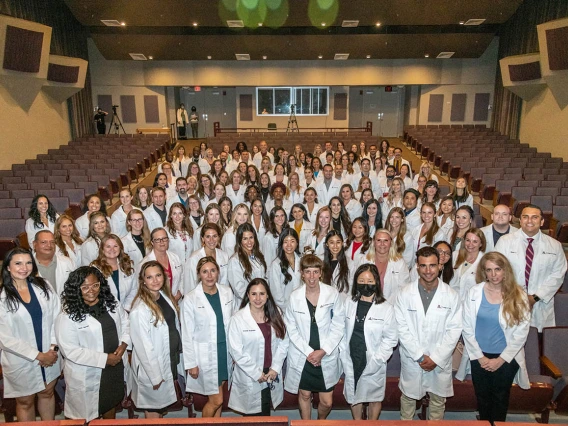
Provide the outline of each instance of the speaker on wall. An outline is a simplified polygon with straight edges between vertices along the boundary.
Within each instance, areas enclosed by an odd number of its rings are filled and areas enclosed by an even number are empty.
[[[538,53],[530,53],[532,54],[519,55],[506,57],[500,60],[500,66],[502,77],[504,87],[519,96],[524,100],[530,100],[539,93],[546,87],[546,83],[542,77],[541,72],[541,65],[540,61],[541,55]]]
[[[547,22],[537,26],[541,63],[542,76],[547,85],[548,85],[560,108],[564,108],[568,103],[568,18],[564,18],[557,20]]]

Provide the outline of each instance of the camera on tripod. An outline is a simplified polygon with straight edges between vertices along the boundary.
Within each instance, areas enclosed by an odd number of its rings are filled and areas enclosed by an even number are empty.
[[[295,110],[296,104],[290,104],[290,109],[291,113],[295,112]]]
[[[116,111],[116,109],[119,108],[119,105],[112,105],[112,108],[115,113]]]

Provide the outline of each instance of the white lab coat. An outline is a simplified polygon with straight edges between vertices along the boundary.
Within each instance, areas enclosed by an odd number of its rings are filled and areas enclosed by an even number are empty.
[[[79,233],[82,239],[85,240],[87,239],[89,232],[89,226],[90,222],[89,217],[89,212],[87,212],[75,220],[75,227]],[[111,232],[113,232],[111,219],[108,217],[106,217],[107,221],[111,224]]]
[[[366,366],[357,384],[355,384],[354,370],[350,350],[350,344],[356,319],[358,303],[348,298],[345,302],[345,333],[340,345],[340,355],[345,376],[344,383],[344,395],[347,402],[353,405],[366,402],[381,402],[384,398],[386,383],[387,362],[398,342],[396,322],[393,306],[387,301],[380,304],[373,303],[364,319],[364,334],[366,349]]]
[[[28,243],[30,248],[33,248],[33,242],[37,233],[44,230],[48,230],[54,233],[55,222],[53,222],[48,219],[48,226],[49,227],[45,228],[42,223],[41,227],[36,227],[32,218],[28,218],[25,223],[25,231],[27,235]],[[56,220],[59,216],[59,214],[56,214]]]
[[[50,283],[59,298],[64,289],[64,285],[68,278],[70,273],[76,269],[70,259],[62,255],[56,253],[55,255],[57,263],[55,274],[56,283]],[[41,276],[41,274],[38,269],[38,275]],[[38,264],[37,258],[35,260]]]
[[[449,238],[451,238],[451,234],[453,233],[454,224],[455,222],[451,218],[447,218],[443,226],[441,225],[442,217],[443,216],[436,216],[436,220],[438,224],[438,225],[448,237]]]
[[[458,294],[442,281],[438,279],[438,287],[427,312],[425,313],[419,292],[417,280],[400,290],[396,301],[395,310],[400,343],[401,369],[399,388],[408,397],[418,400],[422,398],[426,392],[431,392],[438,396],[449,397],[453,396],[452,371],[452,355],[462,331],[462,309]],[[418,361],[424,355],[428,355],[437,365],[434,370],[427,372],[420,367]]]
[[[449,284],[451,288],[455,290],[460,295],[460,300],[464,299],[471,288],[477,284],[476,277],[477,268],[484,253],[480,251],[473,263],[465,265],[465,262],[460,265],[461,266],[454,270],[454,275]],[[453,253],[452,265],[455,265],[459,252],[459,250]]]
[[[279,239],[279,235],[275,237],[268,231],[260,242],[260,248],[264,256],[266,264],[270,265],[277,256],[277,250]]]
[[[221,242],[221,249],[231,256],[235,253],[236,247],[236,229],[231,225],[224,233]]]
[[[427,244],[425,240],[425,236],[420,238],[421,231],[424,224],[419,226],[411,229],[410,232],[414,246],[413,249],[414,252],[413,261],[416,259],[415,256],[418,249],[423,247],[434,246],[435,243],[439,241],[443,241],[446,239],[446,235],[442,229],[439,229],[434,236],[431,245]]]
[[[315,228],[317,215],[319,211],[324,205],[325,204],[319,203],[314,203],[313,209],[310,213],[307,203],[303,203],[304,207],[305,207],[307,212],[308,218],[313,227]],[[319,197],[318,200],[319,202]]]
[[[229,353],[234,361],[230,398],[228,404],[231,409],[246,414],[252,414],[261,412],[261,391],[269,385],[265,383],[257,383],[263,372],[264,362],[265,340],[260,328],[252,316],[249,304],[234,314],[229,323],[229,331],[227,335]],[[270,391],[273,408],[275,408],[283,401],[283,387],[282,366],[287,353],[288,345],[288,338],[280,339],[276,336],[275,331],[271,327],[271,346],[272,362],[270,368],[279,374],[279,382],[273,382],[275,388]]]
[[[527,294],[532,295],[536,294],[541,300],[533,305],[532,312],[531,325],[537,328],[540,333],[544,327],[555,327],[554,298],[555,294],[561,286],[567,269],[567,261],[561,243],[539,231],[534,237],[533,246],[534,253]],[[495,250],[507,257],[513,269],[517,283],[525,289],[525,279],[526,249],[528,245],[526,234],[521,230],[517,232],[500,237]]]
[[[413,262],[415,255],[416,250],[414,249],[415,245],[410,231],[407,228],[407,230],[403,237],[405,244],[405,248],[403,252],[399,253],[403,258],[409,270],[413,266]],[[397,236],[393,240],[392,244],[395,245],[397,240]]]
[[[383,202],[381,204],[381,212],[383,220],[383,222],[385,222],[387,217],[391,210],[395,207],[399,207],[404,209],[403,204],[403,198],[397,201],[393,201],[392,203],[388,201],[388,198],[383,198]]]
[[[314,227],[313,223],[304,220],[299,235],[299,243],[298,248],[301,254],[303,253],[305,248],[308,244],[307,242],[309,238],[312,234]],[[294,221],[290,222],[290,227],[294,229]]]
[[[305,244],[305,246],[309,246],[313,251],[314,249],[314,254],[323,259],[324,254],[325,242],[325,236],[318,244],[317,240],[317,236],[312,233],[307,238]]]
[[[204,395],[213,395],[219,392],[218,382],[217,349],[217,319],[214,311],[206,297],[201,282],[198,286],[186,295],[181,306],[183,330],[182,336],[184,360],[184,369],[188,370],[195,367],[199,367],[199,374],[196,380],[187,374],[186,391]],[[226,336],[228,336],[228,327],[229,321],[234,311],[234,300],[232,290],[227,286],[217,284],[223,316],[223,325],[225,329]],[[232,362],[227,352],[229,383],[231,380]]]
[[[174,253],[168,250],[167,254],[172,272],[172,283],[169,283],[171,290],[171,294],[175,296],[179,290],[182,295],[185,294],[188,283],[185,282],[186,276],[184,273],[184,266],[180,258]],[[150,261],[156,261],[156,256],[153,250],[143,259],[136,270],[136,276],[138,277],[141,270],[142,265]]]
[[[353,242],[347,247],[345,249],[345,255],[349,268],[353,271],[352,273],[354,276],[355,271],[362,260],[367,254],[370,248],[370,245],[365,253],[362,253],[361,250],[363,246],[362,245],[355,251],[354,256],[352,256],[353,246]]]
[[[82,245],[81,250],[81,266],[90,266],[91,262],[98,258],[99,254],[99,243],[93,237],[88,237]]]
[[[262,160],[264,156],[268,156],[270,160],[271,164],[274,164],[274,156],[272,153],[268,152],[264,155],[260,152],[256,152],[258,153],[254,154],[253,161],[258,170],[261,170],[261,166]],[[260,409],[257,411],[260,412]]]
[[[178,108],[176,112],[177,123],[178,127],[183,127],[185,123],[189,123],[189,119],[188,116],[187,111],[184,107],[184,109]]]
[[[160,321],[154,326],[155,317],[149,307],[139,299],[138,299],[129,315],[131,336],[133,349],[132,356],[132,372],[131,379],[132,393],[131,397],[137,408],[158,409],[169,406],[177,400],[174,381],[178,377],[172,377],[172,372],[170,366],[170,347],[168,326],[165,321]],[[160,292],[162,296],[171,307],[176,316],[176,328],[182,337],[178,315],[172,303],[164,293]],[[157,391],[152,387],[163,382]],[[182,369],[179,363],[178,370]]]
[[[363,212],[363,208],[361,204],[358,200],[354,199],[351,199],[345,206],[345,208],[349,216],[351,222],[353,222],[356,218],[361,217]]]
[[[81,249],[82,245],[75,242],[73,242],[74,250],[68,244],[64,242],[67,252],[69,256],[65,256],[59,247],[56,246],[56,254],[65,257],[70,260],[73,266],[73,270],[81,266]]]
[[[477,342],[475,336],[477,316],[482,300],[482,294],[485,284],[483,281],[469,290],[463,301],[463,337],[469,358],[464,356],[461,363],[456,377],[460,380],[464,380],[467,370],[467,366],[469,359],[479,359],[483,357],[483,353]],[[503,316],[502,303],[499,312],[499,323],[503,331],[507,345],[500,357],[508,363],[515,359],[520,367],[516,375],[514,382],[524,389],[530,389],[530,383],[526,366],[524,346],[528,336],[530,326],[530,322],[529,318],[517,325],[512,327],[507,326],[506,322]]]
[[[63,311],[57,318],[55,324],[55,331],[57,340],[61,353],[65,358],[64,371],[66,386],[66,393],[64,413],[67,418],[93,420],[103,413],[98,413],[100,379],[102,371],[106,365],[108,355],[104,351],[101,323],[88,314],[83,321],[75,322]],[[119,303],[114,312],[109,312],[116,325],[119,341],[130,345],[130,329],[128,316]],[[128,354],[125,350],[123,357],[125,373],[125,381],[129,382],[129,371]],[[123,386],[123,383],[117,383],[116,386]]]
[[[483,233],[485,235],[486,243],[486,252],[495,251],[495,245],[493,237],[493,225],[490,225],[483,227],[480,229]],[[509,225],[509,229],[508,233],[511,234],[516,232],[520,229],[514,227],[511,225]]]
[[[189,258],[193,252],[193,238],[186,234],[186,238],[185,242],[177,232],[171,233],[169,229],[165,228],[167,234],[169,238],[169,246],[168,250],[176,254],[185,265]]]
[[[414,228],[419,227],[422,225],[420,214],[420,210],[417,206],[413,211],[404,218],[406,221],[407,232],[411,232]]]
[[[15,312],[9,312],[5,293],[3,290],[0,294],[0,339],[1,359],[4,387],[4,398],[14,398],[32,395],[44,390],[45,386],[39,363],[36,358],[39,353],[36,342],[35,334],[31,317],[28,311],[20,302]],[[42,313],[42,352],[48,352],[51,345],[56,345],[54,322],[60,310],[59,298],[51,286],[49,286],[49,301],[38,287],[31,285],[41,307]],[[61,356],[53,366],[45,368],[46,380],[49,384],[59,377],[61,372]]]
[[[203,247],[198,250],[194,251],[190,257],[189,261],[186,265],[189,269],[188,277],[189,277],[188,285],[185,292],[191,291],[197,287],[199,283],[198,281],[197,266],[199,260],[206,256],[205,251]],[[229,286],[227,275],[228,275],[228,269],[229,257],[227,253],[220,249],[216,249],[216,261],[220,269],[218,281],[219,285]]]
[[[191,162],[189,158],[184,156],[181,161],[180,161],[178,157],[175,158],[172,163],[172,168],[175,173],[176,176],[179,176],[186,177],[188,173],[188,170],[190,162]],[[181,164],[181,173],[180,170],[180,162]]]
[[[166,226],[162,222],[160,215],[155,211],[153,204],[150,204],[143,213],[149,230],[151,233],[155,228],[160,228]]]
[[[387,264],[387,268],[385,273],[384,282],[382,286],[383,295],[393,306],[396,302],[396,299],[398,294],[401,289],[410,283],[410,278],[409,271],[403,259],[399,258],[398,260],[389,260]],[[374,264],[374,259],[369,259],[365,256],[361,260],[360,264],[356,265],[355,269],[359,266],[365,264]]]
[[[118,300],[125,311],[130,311],[134,299],[138,291],[139,286],[138,281],[138,275],[135,268],[130,275],[126,275],[121,269],[118,270],[119,280],[118,286],[120,294],[120,299],[118,298],[117,287],[113,279],[112,275],[106,277],[109,286],[112,294]]]
[[[113,233],[121,238],[125,236],[128,232],[126,228],[127,213],[125,213],[122,206],[119,206],[114,212],[111,216],[111,226]],[[139,208],[133,207],[134,210],[142,211]]]
[[[146,250],[144,256],[143,256],[138,247],[134,241],[130,232],[128,234],[121,238],[124,248],[124,252],[129,255],[130,258],[133,262],[134,267],[137,271],[142,260],[148,253]]]
[[[232,184],[225,186],[226,192],[226,196],[231,200],[233,208],[235,208],[238,204],[243,203],[244,203],[244,197],[246,190],[246,186],[244,185],[240,185],[239,189],[235,191],[233,188]]]
[[[320,347],[326,354],[321,361],[322,371],[326,389],[334,386],[339,380],[341,373],[339,354],[339,345],[344,333],[344,325],[345,317],[343,304],[336,289],[320,282],[320,293],[315,314],[315,319],[317,323],[320,337]],[[306,298],[306,289],[303,285],[292,292],[285,315],[285,321],[290,341],[288,351],[287,374],[285,380],[285,389],[291,393],[298,393],[301,376],[307,357],[315,350],[309,346],[311,320]]]
[[[274,260],[270,266],[268,273],[268,281],[273,298],[280,309],[285,312],[289,302],[290,294],[297,288],[302,285],[300,277],[300,256],[294,253],[295,259],[295,266],[293,270],[289,265],[288,270],[292,280],[284,284],[285,277],[281,270],[281,262],[279,258],[274,259]]]
[[[244,275],[244,270],[237,254],[236,251],[229,260],[228,267],[228,280],[235,297],[236,308],[238,309],[245,294],[249,282],[256,278],[266,279],[266,268],[262,265],[258,259],[249,257],[252,269],[250,277],[247,279]]]
[[[325,205],[328,205],[332,197],[338,196],[341,186],[341,181],[335,178],[332,178],[328,189],[326,185],[324,180],[320,181],[316,186],[316,189],[318,197],[318,203]]]

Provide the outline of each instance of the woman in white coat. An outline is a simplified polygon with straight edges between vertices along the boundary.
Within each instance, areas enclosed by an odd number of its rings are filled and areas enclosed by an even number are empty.
[[[345,333],[340,345],[340,354],[345,375],[344,386],[344,395],[351,408],[352,415],[355,420],[362,420],[363,403],[369,403],[367,419],[372,420],[377,420],[380,414],[385,393],[387,361],[398,343],[396,322],[393,306],[383,297],[379,273],[375,265],[367,264],[359,266],[354,275],[351,297],[345,301]]]
[[[307,242],[313,231],[314,227],[313,223],[309,222],[307,211],[304,205],[300,203],[297,203],[292,206],[289,216],[289,226],[295,230],[298,236],[299,240],[299,245],[298,245],[300,252],[303,252],[306,246]]]
[[[316,218],[319,210],[324,206],[318,203],[317,192],[314,187],[308,187],[304,192],[304,197],[303,204],[307,210],[308,219],[312,224],[316,223]]]
[[[270,265],[276,256],[276,251],[281,231],[289,226],[287,218],[287,214],[284,208],[276,206],[270,211],[269,218],[269,226],[265,235],[260,243],[260,246],[265,258],[266,263]]]
[[[56,244],[56,254],[57,254],[67,257],[72,263],[75,268],[79,267],[81,259],[80,260],[81,247],[83,242],[74,224],[73,218],[63,213],[57,220],[54,227],[54,236]]]
[[[303,254],[309,250],[321,258],[323,259],[325,238],[331,229],[331,209],[327,206],[323,206],[318,212],[316,217],[314,229],[306,241],[306,248],[300,250]]]
[[[150,233],[143,213],[139,210],[132,209],[128,214],[126,224],[127,234],[121,238],[124,248],[125,253],[129,256],[133,263],[135,269],[138,269],[142,259],[148,255],[152,249]]]
[[[290,295],[293,291],[301,285],[300,276],[300,262],[299,241],[297,233],[293,228],[285,228],[280,235],[277,251],[277,256],[270,266],[268,280],[273,297],[275,302],[284,313],[287,307]]]
[[[414,253],[422,247],[430,247],[439,241],[445,240],[446,236],[442,230],[439,227],[435,217],[436,209],[434,204],[428,202],[423,204],[420,209],[421,225],[416,227],[411,230],[412,241],[414,245],[413,250]],[[413,261],[416,259],[413,255]]]
[[[197,287],[198,281],[197,265],[201,259],[208,256],[214,258],[220,270],[218,283],[229,287],[229,283],[227,278],[228,270],[229,257],[227,253],[220,249],[221,233],[219,226],[214,223],[206,223],[201,229],[200,234],[201,248],[193,252],[186,267],[190,270],[188,272],[189,280],[186,292],[190,291]]]
[[[288,347],[285,324],[279,309],[271,295],[270,289],[266,281],[260,278],[254,278],[247,287],[239,311],[234,314],[229,323],[228,338],[229,352],[234,362],[234,368],[232,377],[230,398],[228,404],[231,409],[249,415],[270,416],[271,404],[274,409],[283,401],[283,381],[280,375]]]
[[[190,218],[183,204],[176,202],[170,206],[168,218],[165,229],[168,235],[169,241],[169,250],[176,254],[183,263],[186,264],[193,251],[194,244],[193,239],[195,231]]]
[[[33,243],[36,233],[42,230],[49,230],[54,233],[55,223],[59,215],[57,213],[53,205],[46,196],[40,194],[33,199],[28,213],[29,217],[26,221],[25,226],[29,247],[33,247]]]
[[[221,245],[221,249],[226,252],[231,256],[235,253],[236,240],[236,236],[237,230],[239,226],[245,223],[250,223],[250,211],[246,204],[241,203],[234,208],[231,216],[230,225],[224,233],[222,238]]]
[[[110,234],[111,230],[110,224],[107,217],[100,211],[98,212],[93,212],[89,218],[89,229],[88,238],[86,239],[81,247],[81,266],[87,266],[98,257],[101,241],[104,237]]]
[[[4,398],[16,398],[16,413],[18,421],[35,421],[35,399],[38,398],[37,408],[42,420],[54,420],[55,412],[54,388],[61,371],[60,361],[55,346],[54,321],[60,310],[60,304],[56,293],[47,281],[38,276],[37,266],[30,252],[22,248],[15,248],[7,253],[3,261],[1,273],[2,277],[2,286],[0,290],[0,348],[3,352],[1,358],[4,386]]]
[[[287,374],[285,380],[285,389],[291,393],[299,393],[300,414],[303,420],[309,420],[311,416],[312,392],[319,392],[318,419],[326,419],[333,405],[333,389],[339,380],[341,372],[338,346],[344,334],[344,309],[339,294],[335,288],[321,283],[320,278],[322,274],[322,260],[312,254],[308,254],[302,257],[300,267],[303,285],[292,292],[285,316],[286,325],[290,341],[288,351]]]
[[[385,229],[387,229],[391,235],[398,254],[402,257],[409,269],[415,265],[413,262],[415,254],[415,246],[411,234],[411,230],[407,228],[404,210],[399,207],[394,207],[386,218],[385,223]]]
[[[133,195],[129,188],[124,188],[120,191],[119,196],[121,204],[113,213],[111,217],[111,226],[113,233],[117,235],[121,238],[127,234],[126,224],[127,218],[128,213],[136,208],[132,204]]]
[[[236,302],[236,307],[240,306],[241,302],[244,298],[246,289],[250,281],[255,278],[266,279],[267,266],[259,245],[258,239],[253,227],[249,222],[238,226],[236,233],[236,243],[233,256],[229,259],[228,272],[228,280],[234,294]]]
[[[114,234],[110,234],[102,239],[98,258],[90,264],[101,271],[106,278],[112,294],[118,300],[125,311],[130,311],[132,303],[137,292],[138,288],[137,276],[131,260],[128,255],[124,252],[124,247],[119,237]]]
[[[106,206],[98,194],[91,194],[86,197],[82,204],[84,205],[83,210],[84,214],[75,220],[75,225],[80,235],[83,240],[87,239],[89,232],[89,227],[90,223],[89,219],[91,214],[95,212],[101,211],[108,220],[110,224],[110,219],[107,214]]]
[[[345,254],[350,270],[352,271],[351,276],[352,277],[355,270],[367,253],[372,243],[372,237],[369,232],[368,222],[361,217],[357,217],[351,224],[350,231],[346,242],[345,243]]]
[[[352,222],[357,218],[361,216],[362,212],[362,206],[358,199],[355,196],[355,192],[350,184],[342,184],[340,191],[340,195],[342,202],[351,222]]]
[[[505,422],[508,408],[511,385],[515,382],[523,389],[530,389],[530,384],[526,366],[524,349],[530,326],[530,310],[526,293],[517,283],[510,263],[501,253],[491,252],[484,255],[480,261],[477,271],[477,280],[482,282],[470,289],[463,303],[463,337],[471,362],[471,372],[477,399],[480,420],[495,422]],[[458,372],[457,378],[464,379],[463,370]]]
[[[130,342],[130,336],[128,316],[113,296],[106,280],[100,271],[93,267],[81,267],[71,273],[62,295],[62,313],[56,318],[55,331],[58,344],[62,354],[65,358],[64,371],[66,390],[64,413],[68,419],[84,419],[88,422],[101,416],[106,419],[115,418],[115,406],[121,402],[125,394],[124,383],[128,376],[129,365],[126,349]]]
[[[471,228],[465,235],[461,248],[453,253],[453,264],[454,274],[452,279],[449,284],[460,296],[460,300],[463,300],[471,288],[477,284],[476,279],[476,274],[479,262],[484,254],[486,247],[486,242],[485,237],[482,231],[476,228]]]
[[[186,295],[181,308],[182,312],[182,335],[184,368],[187,372],[186,391],[208,396],[208,401],[203,408],[201,417],[220,417],[223,403],[223,382],[230,380],[231,362],[228,353],[227,342],[228,324],[234,310],[234,298],[231,290],[228,286],[218,285],[219,267],[212,257],[206,256],[197,263],[197,271],[200,283],[197,287]]]
[[[323,262],[321,282],[332,286],[338,291],[342,302],[349,297],[351,285],[351,271],[347,259],[347,255],[343,245],[343,239],[341,233],[333,229],[326,236],[324,244],[324,254],[321,258]]]
[[[139,289],[133,304],[133,308],[129,315],[132,345],[132,399],[136,407],[144,409],[146,418],[155,418],[162,417],[166,408],[177,400],[175,381],[178,377],[178,367],[181,368],[181,353],[182,349],[180,329],[179,310],[177,303],[172,295],[167,282],[167,276],[161,264],[156,261],[150,261],[143,265],[139,275]]]

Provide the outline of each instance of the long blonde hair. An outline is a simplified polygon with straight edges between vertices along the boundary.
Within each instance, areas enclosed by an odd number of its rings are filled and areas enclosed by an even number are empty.
[[[392,234],[393,229],[390,223],[390,219],[393,213],[398,213],[401,218],[401,224],[396,236],[396,250],[398,254],[402,256],[406,248],[406,244],[404,240],[404,236],[407,232],[405,216],[403,209],[399,207],[393,207],[390,211],[386,219],[385,224],[385,229],[390,233],[392,238],[394,239],[394,235],[393,237]]]
[[[134,306],[138,300],[147,305],[152,313],[154,318],[153,324],[156,328],[159,322],[164,322],[165,320],[162,310],[153,298],[150,292],[144,283],[144,278],[145,272],[148,268],[153,267],[159,268],[164,278],[164,281],[161,290],[164,294],[172,303],[179,316],[179,307],[175,299],[172,295],[168,281],[168,277],[162,265],[157,261],[148,261],[142,265],[138,278],[139,288],[132,304]]]
[[[485,269],[487,262],[492,262],[501,268],[504,273],[504,278],[501,284],[502,298],[502,314],[508,327],[513,327],[528,319],[530,315],[530,310],[525,292],[517,283],[511,265],[505,256],[498,252],[489,252],[482,257],[479,263],[476,273],[476,282],[480,283],[487,280]]]
[[[372,243],[367,253],[366,258],[369,262],[370,261],[374,262],[375,258],[375,245],[374,241],[377,234],[382,233],[388,235],[391,241],[391,244],[388,255],[388,261],[396,261],[402,258],[401,254],[398,253],[396,245],[392,243],[393,239],[391,233],[386,229],[382,228],[376,230],[373,236]]]

